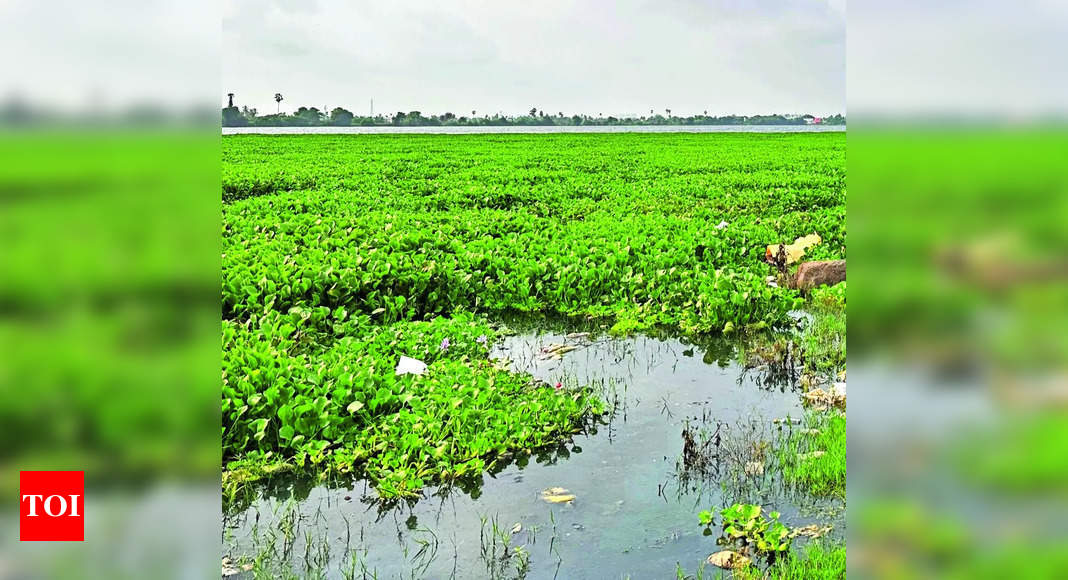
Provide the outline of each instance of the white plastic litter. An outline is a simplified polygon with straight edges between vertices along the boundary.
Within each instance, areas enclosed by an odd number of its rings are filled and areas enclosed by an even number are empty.
[[[729,224],[729,223],[725,221],[721,221],[720,223],[715,226],[715,230],[716,229],[720,230],[726,228]]]
[[[395,374],[399,376],[408,374],[421,375],[425,373],[427,366],[425,363],[416,359],[405,356],[401,356],[400,360],[396,368]]]

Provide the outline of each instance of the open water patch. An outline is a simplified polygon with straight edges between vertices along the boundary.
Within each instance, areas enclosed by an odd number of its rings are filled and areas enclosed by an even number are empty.
[[[792,384],[770,382],[737,364],[737,341],[720,339],[698,344],[682,338],[641,335],[622,338],[604,335],[598,327],[561,329],[515,323],[516,332],[494,346],[490,355],[515,370],[530,373],[547,389],[589,384],[613,409],[600,425],[560,445],[500,462],[480,477],[460,485],[426,488],[420,500],[382,503],[366,480],[340,486],[314,485],[299,480],[283,481],[239,512],[226,516],[225,547],[230,562],[261,560],[260,567],[279,566],[300,575],[315,573],[331,578],[660,578],[673,576],[677,562],[690,571],[716,549],[714,538],[702,535],[697,512],[743,500],[782,512],[782,521],[792,527],[816,524],[833,526],[832,535],[843,536],[844,505],[840,499],[814,499],[777,486],[775,473],[753,474],[752,480],[725,482],[730,466],[714,464],[692,473],[683,466],[684,431],[713,434],[774,433],[786,424],[782,419],[803,415],[799,394]],[[235,564],[230,568],[236,577],[251,574]]]

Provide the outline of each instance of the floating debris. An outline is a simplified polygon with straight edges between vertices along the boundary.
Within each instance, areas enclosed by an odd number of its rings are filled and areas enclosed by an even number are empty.
[[[810,524],[802,527],[791,529],[789,536],[791,538],[795,538],[799,536],[804,536],[815,539],[827,534],[833,528],[830,525],[822,526],[815,524]]]
[[[239,566],[235,566],[231,558],[227,557],[224,557],[221,562],[222,566],[221,570],[223,578],[236,575],[244,571],[244,572],[251,571],[253,567],[252,563],[243,564]]]
[[[831,388],[827,389],[818,388],[810,390],[802,396],[804,402],[812,406],[818,410],[824,410],[832,408],[838,408],[844,410],[846,405],[845,383],[835,383]]]
[[[551,487],[541,492],[541,499],[550,503],[569,503],[576,499],[576,496],[570,493],[567,489],[560,487]]]
[[[728,550],[724,550],[713,554],[708,557],[707,562],[712,565],[726,569],[738,569],[748,567],[751,563],[750,559],[736,552]]]
[[[837,396],[841,396],[843,399],[846,397],[846,382],[836,382],[832,388],[832,393]]]
[[[522,524],[518,522],[512,527],[511,532],[512,535],[517,534],[521,532],[522,530]]]
[[[416,359],[405,356],[401,356],[395,372],[397,376],[409,374],[422,375],[427,371],[427,365],[423,362]]]
[[[564,354],[579,349],[580,347],[576,345],[572,345],[561,343],[556,344],[552,344],[541,349],[541,355],[538,357],[542,360],[560,360]]]
[[[589,337],[591,333],[589,332],[573,332],[575,333],[570,333],[565,336],[565,338],[574,340],[575,339],[585,339]]]
[[[781,252],[785,257],[785,266],[799,261],[807,249],[820,243],[822,238],[817,234],[811,234],[796,239],[793,244],[785,245],[776,244],[767,246],[765,257],[767,261],[774,262]]]
[[[744,469],[745,474],[751,476],[756,476],[763,475],[765,467],[763,462],[757,461],[750,461],[745,464]]]
[[[820,379],[814,375],[807,373],[803,373],[799,380],[799,384],[802,390],[806,391],[821,384]]]

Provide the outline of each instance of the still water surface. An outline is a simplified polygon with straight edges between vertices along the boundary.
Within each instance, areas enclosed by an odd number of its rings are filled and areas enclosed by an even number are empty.
[[[384,508],[376,502],[374,491],[363,481],[341,488],[295,484],[275,490],[225,522],[232,532],[226,551],[233,557],[262,553],[266,531],[297,524],[286,561],[296,572],[326,568],[327,577],[344,577],[342,569],[380,578],[518,578],[516,550],[520,545],[528,560],[525,578],[674,578],[676,562],[692,573],[716,547],[714,537],[703,536],[697,518],[698,511],[739,501],[751,501],[782,512],[786,525],[831,524],[838,539],[844,536],[844,502],[800,497],[775,485],[773,476],[756,477],[744,484],[743,497],[723,489],[716,475],[680,480],[679,461],[683,446],[682,431],[687,424],[714,428],[717,421],[737,427],[751,422],[772,436],[780,428],[773,419],[801,415],[798,393],[788,385],[769,385],[734,362],[734,347],[726,341],[697,346],[676,338],[565,338],[566,331],[528,331],[507,338],[493,350],[493,357],[510,359],[513,366],[551,384],[591,384],[617,407],[609,422],[561,447],[514,463],[467,489],[431,489],[417,502]],[[542,490],[563,487],[577,497],[572,503],[550,504],[541,498]],[[544,360],[543,347],[567,342],[581,347],[557,360]]]

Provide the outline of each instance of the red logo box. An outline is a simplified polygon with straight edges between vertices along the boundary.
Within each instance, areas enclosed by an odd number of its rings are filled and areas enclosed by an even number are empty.
[[[20,541],[84,541],[84,471],[20,471]]]

